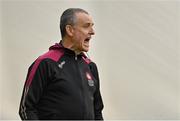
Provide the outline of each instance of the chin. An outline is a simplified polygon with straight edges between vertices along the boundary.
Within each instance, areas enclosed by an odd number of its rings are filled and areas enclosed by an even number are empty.
[[[88,52],[90,50],[88,49],[83,49],[84,52]]]
[[[82,49],[84,52],[88,52],[89,51],[89,47],[83,47]]]
[[[84,52],[88,52],[88,50],[84,50]]]

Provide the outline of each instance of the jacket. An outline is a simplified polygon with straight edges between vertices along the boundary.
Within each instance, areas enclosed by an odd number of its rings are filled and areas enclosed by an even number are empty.
[[[37,58],[29,68],[24,87],[19,110],[19,114],[22,120],[54,119],[71,120],[92,120],[96,119],[103,120],[102,112],[103,106],[102,97],[101,99],[100,89],[99,78],[97,69],[96,64],[86,57],[84,53],[82,53],[76,56],[73,50],[65,48],[60,44],[56,44],[50,47],[48,52]]]

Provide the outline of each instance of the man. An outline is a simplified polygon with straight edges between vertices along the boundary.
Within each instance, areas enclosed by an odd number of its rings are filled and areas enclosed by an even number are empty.
[[[95,34],[93,28],[94,24],[90,15],[85,10],[78,8],[71,8],[66,10],[65,10],[61,17],[60,23],[60,27],[62,39],[59,43],[54,45],[50,47],[48,52],[36,59],[34,63],[30,66],[25,84],[21,101],[20,106],[19,112],[21,119],[25,120],[40,119],[53,119],[74,120],[72,119],[81,120],[103,120],[102,112],[103,104],[100,92],[99,85],[99,81],[98,72],[95,64],[89,59],[85,56],[84,52],[87,52],[89,49],[89,44],[91,36]]]

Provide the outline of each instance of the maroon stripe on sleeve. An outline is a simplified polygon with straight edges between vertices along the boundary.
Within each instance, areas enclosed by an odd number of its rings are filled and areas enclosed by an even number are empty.
[[[36,71],[39,65],[42,60],[48,58],[53,60],[57,62],[59,59],[60,58],[61,58],[64,53],[63,51],[59,50],[51,50],[49,51],[43,55],[39,57],[38,58],[35,62],[31,70],[28,78],[26,82],[26,86],[30,86],[33,79]]]

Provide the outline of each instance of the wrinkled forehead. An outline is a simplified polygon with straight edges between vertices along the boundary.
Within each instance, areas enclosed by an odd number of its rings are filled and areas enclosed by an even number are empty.
[[[81,12],[75,14],[76,18],[76,22],[79,23],[84,24],[82,23],[87,23],[94,24],[93,21],[92,16],[89,15],[89,14]]]

